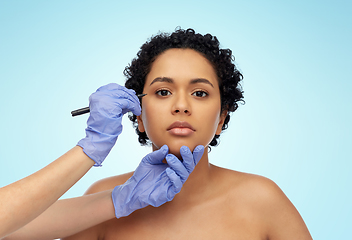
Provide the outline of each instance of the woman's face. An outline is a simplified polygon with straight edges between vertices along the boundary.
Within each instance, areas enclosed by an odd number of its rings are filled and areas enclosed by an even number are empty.
[[[158,56],[152,65],[150,73],[147,75],[143,93],[147,94],[142,101],[142,114],[138,117],[139,131],[146,132],[153,145],[153,150],[158,149],[165,144],[167,144],[170,152],[180,157],[179,151],[181,146],[185,145],[189,147],[191,151],[198,145],[208,146],[215,134],[220,134],[222,125],[227,113],[225,112],[221,115],[221,105],[219,87],[216,73],[210,62],[199,53],[190,49],[169,49]]]

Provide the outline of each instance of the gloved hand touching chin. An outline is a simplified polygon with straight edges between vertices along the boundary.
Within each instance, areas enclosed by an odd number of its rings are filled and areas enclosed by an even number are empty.
[[[112,192],[112,197],[115,209],[115,214],[117,218],[130,215],[134,211],[145,207],[149,205],[157,207],[173,199],[176,194],[179,193],[183,185],[203,155],[204,149],[202,145],[197,146],[192,153],[189,148],[185,146],[181,147],[180,151],[183,161],[180,161],[174,154],[168,154],[168,148],[166,144],[163,147],[149,154],[144,157],[131,178],[126,181],[123,185],[116,186]],[[167,164],[162,162],[164,158],[166,158]]]
[[[130,111],[137,116],[141,114],[140,102],[134,90],[126,88],[114,83],[112,83],[101,87],[94,93],[90,96],[89,101],[90,115],[87,122],[86,137],[79,141],[77,145],[83,148],[84,153],[90,157],[91,159],[95,161],[95,166],[100,166],[116,142],[118,137],[122,131],[122,117],[126,112]]]

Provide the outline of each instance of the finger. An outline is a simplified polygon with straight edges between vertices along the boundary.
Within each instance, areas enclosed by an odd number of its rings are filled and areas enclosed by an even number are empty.
[[[100,108],[111,109],[116,103],[122,110],[122,115],[129,111],[133,112],[136,116],[141,114],[141,108],[139,100],[134,91],[135,90],[128,89],[124,87],[117,84],[112,83],[101,87],[94,93],[89,97],[91,112],[94,108],[93,105],[96,106],[96,104]]]
[[[96,93],[99,96],[104,96],[112,97],[120,99],[127,99],[129,100],[133,103],[123,107],[125,108],[123,109],[127,109],[132,112],[136,115],[140,115],[140,102],[138,97],[133,89],[127,89],[126,87],[119,85],[115,83],[111,83],[106,85],[99,88]],[[126,110],[124,113],[127,112]]]
[[[138,96],[137,96],[135,91],[133,89],[129,89],[125,87],[122,87],[122,90],[127,93],[130,97],[132,99],[136,102],[140,103]]]
[[[139,101],[137,102],[133,101],[129,98],[120,98],[116,100],[115,100],[117,105],[122,109],[122,113],[124,114],[129,111],[136,115],[140,115],[141,113],[141,109]],[[127,97],[127,94],[125,94],[125,97]]]
[[[159,149],[150,153],[143,158],[143,161],[150,164],[154,165],[159,164],[163,164],[162,162],[164,158],[165,158],[168,153],[169,150],[167,145],[164,145]]]
[[[123,86],[116,84],[119,87],[111,89],[115,97],[116,95],[119,98],[123,97],[124,98],[130,99],[133,102],[140,104],[139,99],[136,94],[136,93],[133,89],[129,89]]]
[[[199,145],[193,150],[193,156],[196,166],[203,155],[204,153],[204,146],[200,145]]]
[[[196,164],[195,164],[192,153],[188,147],[186,146],[182,146],[180,149],[180,153],[182,157],[183,161],[183,165],[184,165],[188,172],[189,173],[191,173],[193,170]]]
[[[166,173],[170,180],[173,185],[173,193],[175,194],[171,194],[171,197],[168,192],[168,200],[171,201],[176,193],[179,193],[183,185],[183,184],[180,178],[175,172],[175,171],[170,168],[166,168]]]
[[[177,175],[181,177],[182,182],[185,182],[187,179],[189,175],[189,173],[187,169],[186,169],[184,165],[176,156],[172,154],[168,154],[166,157],[166,160],[171,169],[175,171]]]
[[[189,173],[191,173],[194,169],[197,164],[201,158],[204,152],[204,147],[201,145],[199,145],[194,149],[193,154],[192,154],[190,150],[187,146],[182,146],[180,150],[181,155],[183,159],[183,163]]]
[[[138,100],[138,96],[137,98],[136,93],[133,89],[129,89],[116,83],[109,83],[109,84],[102,86],[99,88],[98,88],[96,92],[110,92],[123,91],[130,95],[133,98],[135,98],[135,100]]]

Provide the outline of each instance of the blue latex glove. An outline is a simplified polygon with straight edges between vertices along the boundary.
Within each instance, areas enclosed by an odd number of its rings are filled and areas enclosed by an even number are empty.
[[[122,131],[122,117],[126,112],[130,111],[137,116],[141,114],[140,102],[134,90],[129,89],[114,83],[109,84],[101,87],[89,97],[89,101],[90,115],[87,122],[86,137],[79,141],[77,145],[82,147],[86,155],[96,162],[94,166],[100,166],[116,142],[118,137]]]
[[[184,146],[181,147],[180,151],[183,161],[180,161],[176,156],[169,154],[167,145],[166,145],[144,157],[131,178],[126,181],[123,185],[116,186],[112,192],[112,198],[115,209],[115,214],[117,218],[127,216],[134,211],[145,207],[149,205],[157,207],[168,201],[171,201],[177,193],[179,193],[183,185],[203,155],[204,149],[202,145],[197,146],[192,153],[188,147]],[[166,158],[167,164],[162,162],[164,158]]]

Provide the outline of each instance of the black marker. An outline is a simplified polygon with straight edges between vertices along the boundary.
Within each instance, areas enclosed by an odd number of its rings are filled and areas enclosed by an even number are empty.
[[[78,109],[71,112],[72,117],[80,115],[87,113],[91,112],[90,111],[89,107],[85,107],[85,108]],[[146,95],[148,94],[137,94],[137,97],[140,98],[145,96]]]

